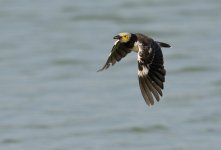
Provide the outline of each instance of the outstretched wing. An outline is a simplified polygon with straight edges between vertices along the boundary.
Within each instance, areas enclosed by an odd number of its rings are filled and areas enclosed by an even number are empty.
[[[164,84],[165,79],[166,71],[164,67],[163,55],[159,44],[151,39],[150,41],[148,42],[139,42],[138,47],[139,47],[138,56],[138,75],[141,92],[146,102],[149,106],[154,104],[154,96],[157,101],[159,101],[160,100],[160,96],[162,96],[162,90],[164,87],[163,82]]]
[[[132,51],[130,50],[127,48],[126,48],[124,44],[123,44],[119,42],[121,41],[117,40],[114,45],[105,64],[102,68],[98,70],[98,72],[104,70],[104,69],[108,69],[110,65],[114,65],[115,63],[119,61],[124,57],[130,52]]]

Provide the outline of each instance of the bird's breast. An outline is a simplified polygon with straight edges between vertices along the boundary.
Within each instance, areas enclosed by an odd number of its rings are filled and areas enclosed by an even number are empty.
[[[137,40],[134,44],[133,48],[131,50],[135,52],[138,52],[139,51],[139,47],[138,46],[139,42]]]

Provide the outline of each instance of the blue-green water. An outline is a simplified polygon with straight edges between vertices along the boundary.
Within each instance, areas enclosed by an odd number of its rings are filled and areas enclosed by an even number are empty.
[[[33,1],[27,0],[0,0],[0,66],[1,70],[0,77],[0,150],[7,150],[135,150],[209,150],[220,150],[221,146],[221,31],[221,0],[215,0],[139,0],[135,1],[129,0],[40,0]],[[106,71],[98,73],[96,72],[104,63],[114,42],[112,37],[118,33],[123,31],[144,33],[157,40],[169,43],[173,48],[163,50],[167,72],[164,95],[160,102],[155,104],[153,108],[148,108],[143,99],[140,92],[137,77],[137,57],[135,53],[131,53],[128,57]]]

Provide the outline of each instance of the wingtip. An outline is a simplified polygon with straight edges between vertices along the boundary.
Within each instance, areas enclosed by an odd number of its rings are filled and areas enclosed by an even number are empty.
[[[102,68],[98,70],[95,72],[100,72],[104,70],[104,68]]]
[[[147,105],[150,109],[152,106],[152,104],[147,103]]]

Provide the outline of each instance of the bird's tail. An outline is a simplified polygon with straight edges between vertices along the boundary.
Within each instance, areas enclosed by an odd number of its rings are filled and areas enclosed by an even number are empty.
[[[171,46],[169,44],[161,42],[156,41],[160,46],[161,47],[170,48]]]

